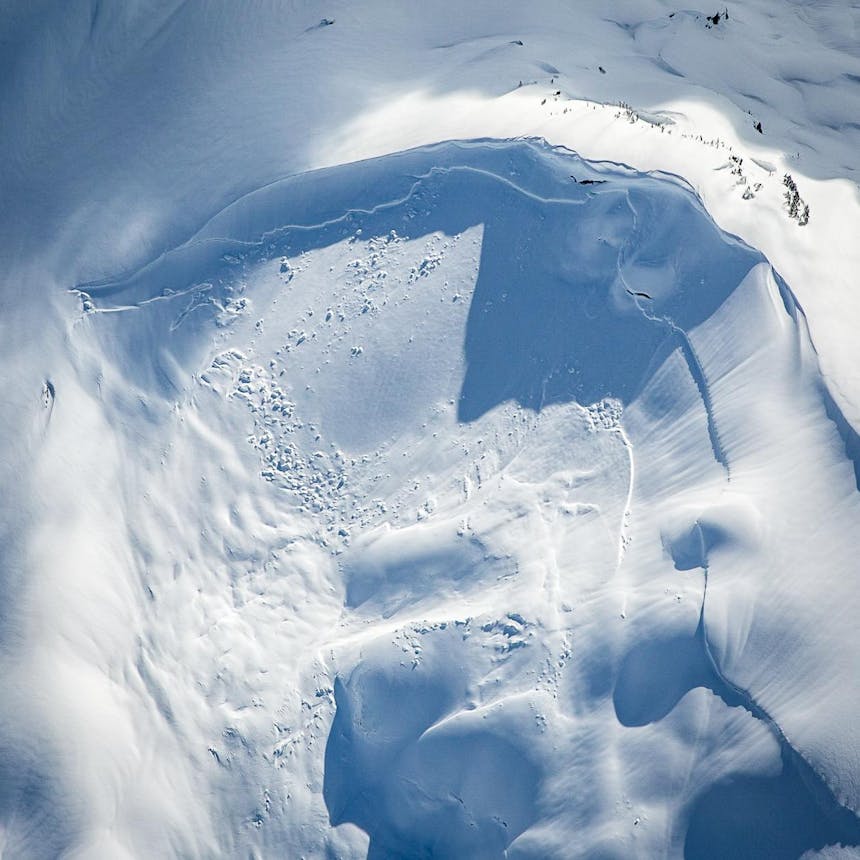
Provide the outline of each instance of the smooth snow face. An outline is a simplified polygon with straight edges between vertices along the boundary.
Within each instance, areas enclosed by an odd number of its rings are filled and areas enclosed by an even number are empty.
[[[534,142],[448,143],[304,175],[265,187],[222,211],[194,239],[121,281],[83,285],[47,324],[63,344],[21,410],[33,424],[32,462],[39,528],[30,530],[19,566],[41,572],[37,587],[7,579],[6,676],[3,714],[5,851],[11,856],[70,856],[603,857],[791,857],[840,843],[858,845],[854,656],[853,530],[860,508],[846,426],[823,386],[802,313],[762,255],[717,228],[681,180],[598,163]],[[27,697],[28,679],[38,675],[50,697]]]

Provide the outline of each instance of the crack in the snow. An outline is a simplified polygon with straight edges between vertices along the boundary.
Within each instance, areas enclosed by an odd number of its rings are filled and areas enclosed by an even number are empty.
[[[677,340],[691,376],[698,389],[705,411],[709,439],[715,460],[723,467],[729,480],[731,479],[730,463],[719,435],[709,384],[704,371],[693,346],[685,330],[680,327],[668,316],[659,317],[650,313],[642,305],[638,297],[642,294],[632,290],[627,283],[619,265],[618,275],[624,285],[626,291],[631,297],[644,318],[659,325],[665,326]]]

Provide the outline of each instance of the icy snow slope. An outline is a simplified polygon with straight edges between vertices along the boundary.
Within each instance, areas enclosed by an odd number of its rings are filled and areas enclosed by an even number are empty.
[[[3,309],[2,607],[0,611],[0,808],[3,857],[160,857],[756,857],[849,856],[858,842],[856,565],[858,501],[851,331],[857,320],[849,287],[857,209],[850,122],[839,134],[801,111],[773,145],[748,128],[715,146],[693,138],[702,116],[722,135],[738,118],[730,104],[691,86],[698,46],[755,52],[767,34],[765,4],[708,29],[702,14],[629,3],[615,23],[582,8],[459,10],[438,4],[413,14],[259,5],[255,15],[181,7],[6,10],[4,116]],[[814,50],[808,71],[851,66],[853,10],[801,7],[800,21],[771,23]],[[592,162],[535,140],[425,144],[445,137],[539,133],[597,155],[686,175],[709,211],[678,176]],[[809,146],[791,168],[813,215],[802,229],[780,209],[779,146]],[[592,99],[637,98],[640,115],[553,93],[586,85]],[[837,80],[832,125],[856,84],[848,71]],[[687,58],[656,42],[681,26]],[[682,104],[659,107],[671,84]]]

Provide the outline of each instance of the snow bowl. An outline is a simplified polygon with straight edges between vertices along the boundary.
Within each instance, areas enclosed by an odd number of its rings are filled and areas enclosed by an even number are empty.
[[[209,812],[221,844],[243,845],[240,822],[261,815],[263,845],[316,852],[332,838],[324,827],[295,830],[323,798],[332,826],[355,824],[369,836],[369,857],[793,857],[829,845],[858,844],[856,693],[850,647],[857,610],[852,541],[860,506],[850,452],[857,443],[827,394],[800,307],[761,254],[718,229],[683,180],[585,160],[538,140],[450,142],[285,179],[242,198],[212,218],[193,238],[121,280],[78,285],[83,314],[70,333],[80,374],[104,364],[99,395],[146,416],[151,430],[130,432],[117,412],[116,433],[144,464],[145,480],[191,521],[223,501],[220,539],[199,544],[181,530],[169,551],[135,525],[155,607],[142,623],[181,666],[164,609],[177,592],[176,558],[214,589],[237,590],[254,573],[254,621],[232,630],[231,650],[257,655],[303,703],[267,687],[265,713],[296,726],[308,701],[323,707],[290,741],[290,796],[305,800],[255,812],[241,786],[272,778],[269,725],[242,714],[206,731],[238,732],[246,753],[210,763],[232,786]],[[232,466],[172,496],[163,474],[166,434],[176,457],[207,463],[200,439]],[[302,602],[280,593],[291,555],[310,547],[318,575],[302,574]],[[259,508],[244,520],[230,505],[240,488]],[[228,702],[245,682],[222,668],[217,674]],[[171,719],[195,725],[195,708],[171,704]],[[53,417],[60,421],[64,380],[57,378]]]

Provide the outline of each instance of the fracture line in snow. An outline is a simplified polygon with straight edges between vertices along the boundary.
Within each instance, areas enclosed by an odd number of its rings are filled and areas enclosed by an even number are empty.
[[[106,295],[120,291],[134,280],[175,255],[208,244],[218,245],[225,243],[250,249],[261,247],[277,235],[289,231],[303,231],[310,232],[338,225],[355,215],[372,216],[389,208],[394,208],[409,202],[423,182],[439,169],[434,168],[424,174],[418,175],[407,193],[401,197],[384,201],[366,209],[358,207],[349,208],[337,217],[311,224],[284,224],[262,233],[259,239],[245,240],[227,236],[212,236],[200,237],[199,233],[230,206],[226,207],[207,221],[203,228],[195,236],[180,244],[163,252],[137,269],[127,273],[119,278],[85,282],[69,288],[67,292]],[[136,308],[153,301],[193,292],[199,285],[193,285],[166,296],[157,296],[144,299],[136,305],[104,309],[109,310],[120,310]],[[259,191],[271,186],[263,186]],[[245,196],[251,196],[255,191]]]
[[[106,296],[118,292],[145,273],[168,261],[172,256],[209,244],[217,245],[225,243],[250,249],[261,247],[278,235],[289,231],[308,232],[329,228],[344,222],[356,215],[371,217],[388,209],[395,208],[410,202],[423,183],[435,176],[462,173],[484,176],[510,188],[523,197],[543,204],[576,207],[583,205],[584,200],[573,198],[545,197],[534,193],[513,182],[506,177],[491,171],[466,165],[432,166],[426,173],[414,175],[414,181],[407,192],[399,197],[383,201],[369,208],[351,207],[337,217],[310,224],[283,224],[262,233],[259,239],[245,240],[227,236],[199,236],[203,230],[231,207],[252,196],[292,177],[263,186],[237,199],[214,215],[189,239],[163,252],[138,268],[115,278],[110,278],[80,283],[67,289],[69,293]],[[166,296],[154,296],[132,305],[98,308],[99,312],[112,312],[135,309],[149,302],[171,298],[194,290],[198,285],[194,285]]]
[[[723,467],[729,480],[732,478],[729,461],[718,432],[709,385],[704,371],[686,332],[668,316],[658,317],[650,313],[640,304],[639,295],[628,286],[619,266],[618,274],[627,291],[644,317],[650,321],[666,327],[678,340],[686,363],[691,376],[698,389],[706,413],[707,431],[715,460]]]

